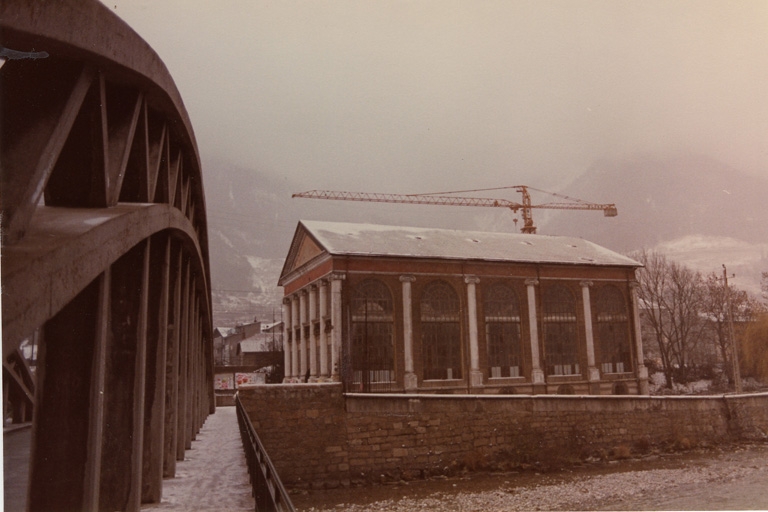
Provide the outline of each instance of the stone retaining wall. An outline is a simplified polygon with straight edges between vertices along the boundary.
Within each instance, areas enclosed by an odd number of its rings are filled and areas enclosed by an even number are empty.
[[[745,439],[765,439],[768,428],[768,394],[712,397],[454,395],[343,395],[340,384],[258,386],[238,392],[283,482],[289,486],[311,485],[332,487],[358,480],[405,479],[482,467],[490,461],[512,464],[556,463],[620,451],[626,453],[643,451],[660,444],[676,444],[682,448],[698,445]]]

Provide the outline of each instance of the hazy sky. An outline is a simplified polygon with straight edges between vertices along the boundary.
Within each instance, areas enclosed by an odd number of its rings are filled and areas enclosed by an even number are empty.
[[[553,189],[581,173],[596,160],[648,152],[689,151],[717,158],[747,173],[768,176],[768,0],[504,1],[430,0],[416,1],[112,0],[105,3],[138,32],[161,56],[174,78],[190,115],[204,162],[224,158],[257,171],[301,181],[307,187],[409,193],[522,184]]]

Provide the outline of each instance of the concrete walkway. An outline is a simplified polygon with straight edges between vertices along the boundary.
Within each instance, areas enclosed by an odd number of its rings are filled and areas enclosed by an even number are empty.
[[[163,480],[162,503],[142,506],[142,511],[178,511],[191,512],[214,511],[254,511],[255,503],[251,495],[251,489],[237,419],[235,407],[218,407],[215,414],[209,416],[190,449],[185,452],[185,460],[177,463],[176,478]]]
[[[162,503],[142,506],[143,511],[171,511],[188,512],[221,511],[234,512],[255,510],[237,419],[235,407],[218,407],[215,414],[209,416],[189,450],[185,451],[185,460],[177,462],[176,478],[163,480]],[[26,508],[26,497],[28,481],[31,429],[28,424],[27,428],[7,429],[4,433],[4,510],[8,512],[23,512]]]

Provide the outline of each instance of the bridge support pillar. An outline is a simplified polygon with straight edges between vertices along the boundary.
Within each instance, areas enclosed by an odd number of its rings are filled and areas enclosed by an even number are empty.
[[[30,488],[45,491],[30,493],[28,508],[31,512],[59,509],[67,510],[94,509],[98,502],[103,412],[97,397],[103,400],[104,376],[102,360],[106,341],[106,325],[102,303],[108,304],[108,292],[109,270],[89,285],[43,326],[38,361],[36,408],[36,422],[32,437]]]
[[[171,243],[168,235],[156,235],[152,240],[150,255],[150,275],[149,282],[152,289],[149,295],[147,332],[146,393],[143,458],[142,489],[142,502],[160,502],[162,492],[163,462],[166,410],[166,365],[169,336],[168,322],[169,318]]]

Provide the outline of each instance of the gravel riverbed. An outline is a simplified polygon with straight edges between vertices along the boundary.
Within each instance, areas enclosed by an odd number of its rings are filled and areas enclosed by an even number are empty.
[[[357,512],[377,511],[400,512],[419,510],[479,512],[526,510],[681,510],[768,509],[768,445],[759,444],[673,455],[654,456],[643,459],[568,470],[538,475],[534,473],[511,473],[487,475],[471,475],[453,479],[337,491],[317,491],[294,496],[294,502],[298,510],[310,511]]]

